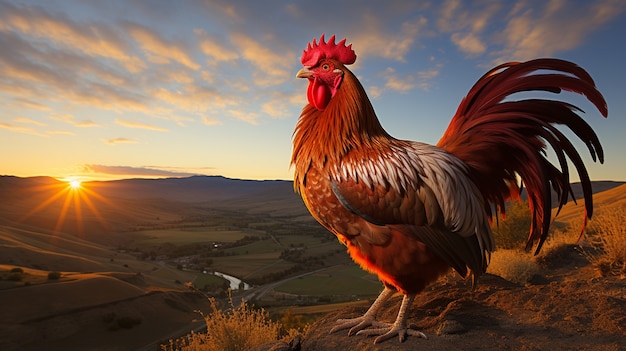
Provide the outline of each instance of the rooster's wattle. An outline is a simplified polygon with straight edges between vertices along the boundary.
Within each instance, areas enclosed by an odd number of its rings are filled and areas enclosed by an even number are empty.
[[[407,327],[406,312],[416,295],[451,268],[463,276],[477,276],[485,272],[494,243],[490,225],[491,218],[504,210],[505,202],[520,193],[520,181],[526,186],[532,218],[527,248],[537,243],[537,253],[547,236],[551,214],[551,190],[557,194],[561,206],[566,203],[571,192],[567,159],[576,167],[584,190],[586,217],[591,217],[593,207],[590,181],[583,162],[573,145],[554,125],[567,126],[587,145],[593,159],[603,160],[602,148],[594,131],[577,113],[580,109],[566,102],[542,99],[504,100],[512,94],[527,91],[559,92],[565,90],[585,95],[606,118],[607,108],[591,77],[580,67],[570,62],[556,59],[539,59],[526,62],[505,63],[491,70],[478,80],[461,103],[448,128],[436,146],[393,138],[381,126],[363,87],[346,65],[354,63],[356,56],[350,45],[345,46],[345,39],[335,45],[335,36],[325,41],[323,34],[318,43],[314,40],[302,54],[303,67],[296,76],[308,79],[307,104],[304,108],[295,129],[292,163],[295,167],[295,187],[314,218],[335,235],[345,245],[352,259],[365,269],[378,275],[385,288],[367,312],[360,318],[339,320],[333,331],[350,328],[349,334],[377,335],[376,343],[398,335],[401,341],[408,335],[425,337],[422,333]],[[405,295],[394,324],[375,321],[377,311],[396,290]],[[554,165],[544,156],[547,143],[552,147],[561,168]]]

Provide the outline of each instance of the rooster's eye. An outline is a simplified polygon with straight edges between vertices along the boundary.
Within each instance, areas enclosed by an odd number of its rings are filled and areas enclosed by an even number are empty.
[[[330,69],[330,65],[328,64],[323,64],[321,68],[323,69],[321,70],[328,71]]]

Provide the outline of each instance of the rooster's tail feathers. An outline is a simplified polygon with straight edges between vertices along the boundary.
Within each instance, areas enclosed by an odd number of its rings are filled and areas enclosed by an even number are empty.
[[[594,161],[603,162],[604,156],[598,137],[592,129],[577,113],[583,111],[574,105],[561,101],[541,99],[504,100],[512,94],[533,91],[558,93],[564,90],[584,95],[592,102],[604,117],[608,116],[606,102],[588,73],[580,67],[571,62],[555,59],[540,59],[521,63],[507,63],[494,68],[479,79],[462,102],[438,145],[467,163],[474,179],[487,201],[485,209],[492,216],[491,204],[495,205],[496,211],[503,211],[506,199],[519,193],[518,176],[526,187],[531,213],[531,227],[527,245],[528,249],[538,240],[537,253],[545,240],[549,229],[551,213],[552,191],[558,196],[559,210],[568,201],[568,197],[572,192],[569,180],[568,158],[576,168],[582,185],[585,202],[586,217],[591,217],[593,210],[591,183],[583,161],[572,143],[554,126],[565,125],[585,143]],[[546,142],[553,149],[560,168],[550,163],[546,157]],[[558,73],[535,73],[541,70],[548,70]]]

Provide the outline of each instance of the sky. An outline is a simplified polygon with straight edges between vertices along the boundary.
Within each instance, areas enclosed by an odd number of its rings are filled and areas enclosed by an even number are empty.
[[[263,1],[232,0],[182,1],[110,1],[84,0],[0,1],[0,174],[97,180],[218,175],[241,179],[292,179],[291,157],[293,129],[306,100],[307,81],[294,76],[301,67],[300,57],[308,42],[324,33],[347,39],[357,54],[357,62],[349,67],[362,82],[385,129],[394,137],[436,144],[462,99],[479,77],[496,64],[551,56],[576,62],[590,73],[609,104],[609,118],[604,120],[591,104],[569,93],[559,95],[580,106],[605,148],[605,165],[593,164],[584,147],[580,149],[593,180],[626,180],[626,67],[626,2],[620,0],[542,1],[394,1]]]

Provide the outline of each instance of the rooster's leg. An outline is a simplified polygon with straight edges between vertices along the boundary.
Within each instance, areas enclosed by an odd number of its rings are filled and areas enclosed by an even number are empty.
[[[378,325],[375,319],[377,313],[388,299],[396,292],[391,288],[385,287],[384,289],[377,298],[364,315],[360,317],[349,319],[341,319],[337,320],[337,324],[331,329],[330,334],[340,330],[351,328],[348,333],[349,336],[369,326],[374,324]]]
[[[397,335],[402,343],[408,335],[427,339],[426,335],[421,332],[408,327],[406,321],[407,318],[406,313],[415,298],[414,293],[409,295],[404,295],[396,320],[393,324],[381,325],[381,327],[376,329],[367,329],[359,331],[356,335],[378,336],[374,341],[375,344],[389,339]]]

